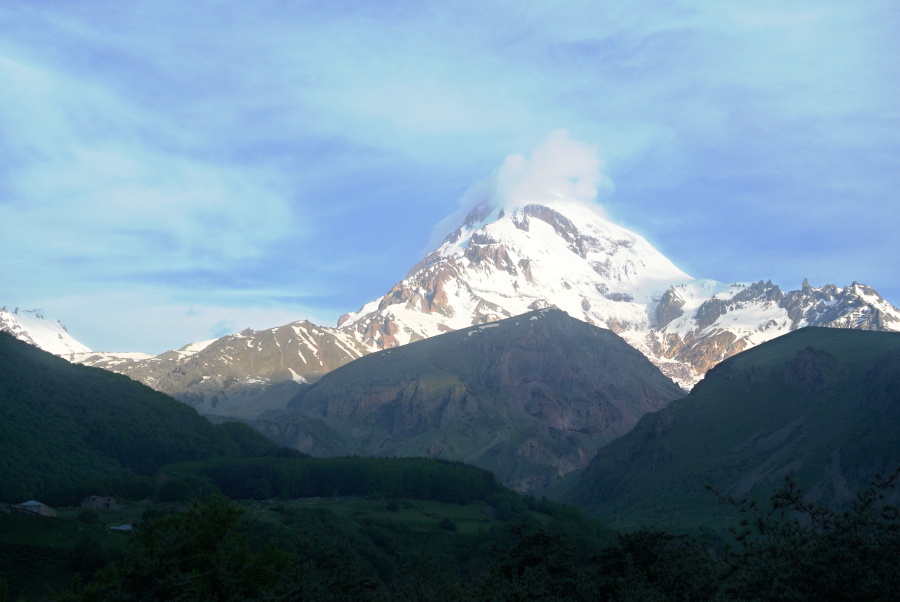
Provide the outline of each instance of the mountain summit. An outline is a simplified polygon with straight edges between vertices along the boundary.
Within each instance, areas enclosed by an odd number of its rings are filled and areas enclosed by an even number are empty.
[[[550,195],[544,200],[499,208],[486,200],[472,209],[463,223],[383,297],[364,305],[358,312],[345,314],[337,324],[340,329],[353,332],[363,343],[378,348],[388,348],[460,328],[490,322],[553,306],[589,323],[615,331],[646,330],[652,326],[647,306],[660,298],[670,285],[691,279],[640,236],[606,220],[588,205],[559,195]]]
[[[392,348],[447,332],[488,323],[553,306],[584,322],[613,330],[685,389],[694,386],[712,366],[732,355],[806,325],[873,330],[900,330],[900,311],[864,284],[815,288],[805,281],[799,290],[783,291],[770,281],[726,283],[695,279],[678,268],[641,236],[608,220],[595,200],[604,178],[596,148],[576,141],[560,129],[529,155],[510,155],[495,172],[471,188],[463,197],[460,211],[446,221],[448,235],[384,295],[341,317],[335,329],[303,323],[221,339],[222,344],[201,345],[203,352],[169,353],[153,358],[107,354],[82,354],[71,359],[129,374],[207,412],[245,412],[249,387],[253,392],[255,411],[285,402],[258,398],[257,392],[275,383],[313,382],[328,371],[369,352]],[[227,400],[219,393],[231,388]]]
[[[613,330],[652,360],[668,376],[689,389],[716,363],[741,351],[806,325],[873,330],[900,330],[900,312],[866,285],[812,287],[805,280],[800,290],[785,293],[770,281],[725,284],[710,280],[693,280],[640,236],[605,219],[593,205],[548,192],[534,200],[496,206],[489,197],[474,207],[461,225],[384,296],[341,318],[337,326],[373,349],[389,348],[445,332],[489,322],[548,307],[557,307],[586,322]]]

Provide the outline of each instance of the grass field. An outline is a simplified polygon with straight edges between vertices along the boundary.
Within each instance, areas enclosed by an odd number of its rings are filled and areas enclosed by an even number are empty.
[[[339,497],[335,498],[306,498],[268,503],[256,501],[243,501],[239,504],[247,509],[252,517],[263,522],[281,523],[281,510],[294,508],[325,510],[343,518],[354,520],[385,520],[396,521],[416,531],[429,531],[441,528],[441,521],[445,519],[452,521],[456,532],[463,534],[475,534],[488,531],[492,527],[501,525],[502,521],[492,517],[491,508],[482,501],[466,504],[458,504],[412,499],[378,499]],[[545,525],[551,521],[551,517],[538,512],[530,512],[531,517]]]

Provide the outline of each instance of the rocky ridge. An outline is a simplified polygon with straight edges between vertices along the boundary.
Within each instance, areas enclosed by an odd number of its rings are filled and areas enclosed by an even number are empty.
[[[119,372],[190,405],[203,414],[250,418],[272,407],[282,407],[304,384],[318,380],[325,374],[367,353],[368,349],[347,334],[334,329],[321,327],[306,321],[298,321],[284,326],[258,331],[250,329],[217,339],[188,345],[177,351],[168,351],[155,357],[134,357],[129,354],[80,353],[68,356],[72,361]]]
[[[771,281],[725,285],[709,281],[697,281],[670,287],[655,306],[656,326],[647,333],[629,332],[623,335],[632,344],[657,362],[669,376],[684,384],[693,384],[719,362],[744,350],[802,327],[813,326],[881,331],[900,331],[900,312],[870,287],[855,282],[843,288],[828,284],[820,288],[813,287],[805,279],[800,289],[785,293]]]

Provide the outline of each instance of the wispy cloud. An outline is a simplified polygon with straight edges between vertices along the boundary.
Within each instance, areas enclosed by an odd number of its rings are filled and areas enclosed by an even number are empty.
[[[216,261],[255,255],[259,245],[286,232],[289,207],[278,193],[265,185],[265,177],[241,166],[206,160],[196,149],[167,148],[160,116],[100,87],[82,82],[73,77],[2,57],[0,61],[0,76],[8,84],[2,93],[4,146],[11,165],[7,172],[6,198],[0,208],[11,242],[30,252],[49,255],[100,255],[160,265],[173,261]],[[35,238],[34,233],[53,232],[53,236]]]

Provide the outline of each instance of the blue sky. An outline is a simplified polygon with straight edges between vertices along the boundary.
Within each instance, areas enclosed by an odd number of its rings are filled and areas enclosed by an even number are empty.
[[[899,305],[900,191],[900,5],[895,1],[624,2],[294,2],[6,0],[0,12],[0,304],[41,309],[66,323],[73,336],[95,349],[157,352],[245,328],[265,328],[304,318],[325,325],[387,291],[427,250],[434,226],[456,211],[465,192],[515,153],[528,153],[557,129],[594,150],[603,163],[599,200],[612,220],[641,233],[690,275],[728,282],[771,279],[788,291],[807,277],[812,284],[865,282]]]

